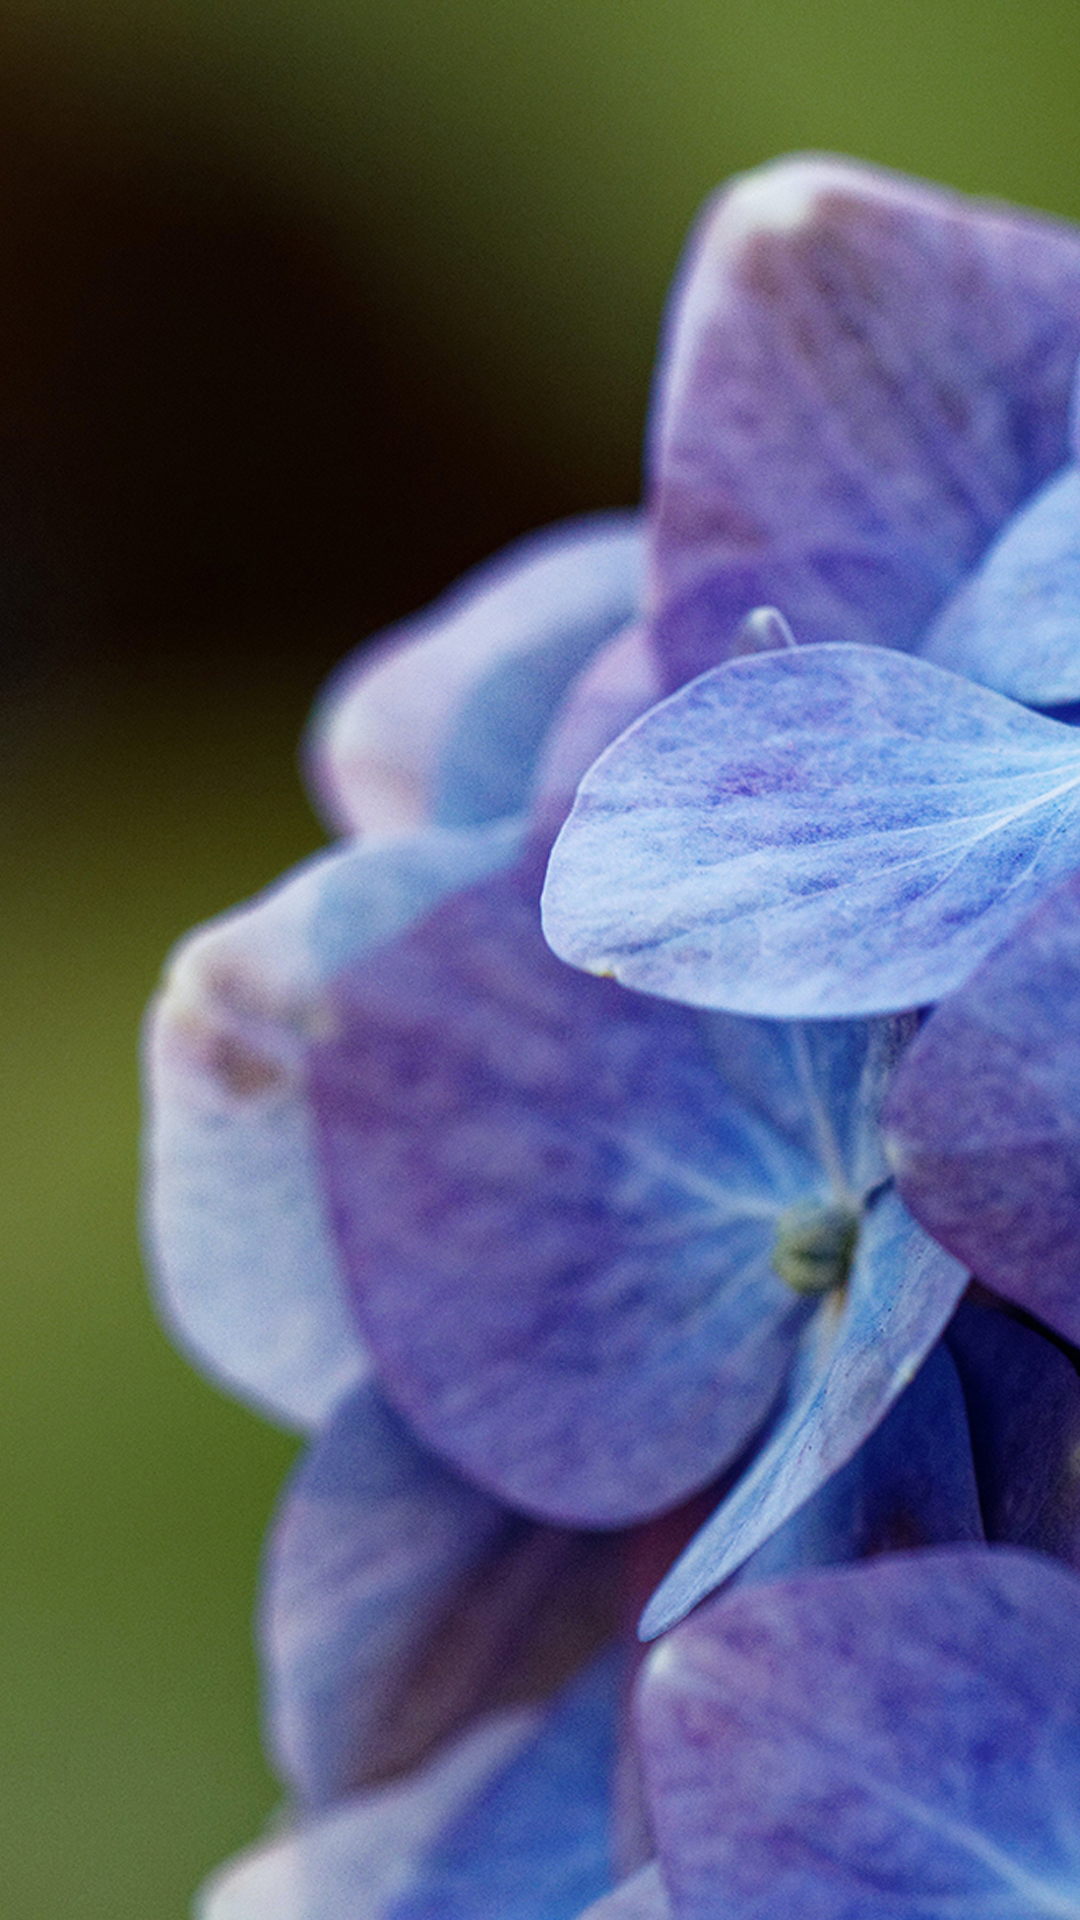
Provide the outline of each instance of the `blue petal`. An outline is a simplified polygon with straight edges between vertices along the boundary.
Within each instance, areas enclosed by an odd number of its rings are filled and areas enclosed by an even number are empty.
[[[1071,466],[1045,487],[1010,521],[977,570],[968,577],[937,618],[917,649],[921,656],[1026,704],[1046,708],[1080,701],[1080,473]]]
[[[318,1423],[365,1370],[365,1354],[346,1303],[333,1227],[328,1215],[304,1081],[304,1060],[311,1037],[324,1026],[326,982],[352,957],[391,938],[447,892],[513,857],[518,829],[511,823],[466,834],[435,830],[384,849],[353,849],[317,858],[251,905],[212,924],[180,947],[151,1018],[147,1050],[149,1104],[147,1231],[163,1310],[179,1340],[211,1375],[284,1422],[301,1426]]]
[[[362,1796],[239,1861],[212,1882],[201,1920],[570,1920],[611,1885],[608,1847],[617,1714],[625,1684],[622,1659],[609,1654],[580,1676],[540,1715],[509,1715],[481,1723],[418,1773],[376,1794]]]
[[[533,1741],[442,1836],[428,1856],[418,1883],[392,1910],[387,1920],[576,1920],[582,1906],[608,1889],[612,1880],[609,1853],[617,1719],[624,1682],[622,1659],[610,1654],[573,1683],[547,1712]]]
[[[580,1920],[674,1920],[673,1912],[658,1865],[654,1862],[604,1896],[580,1916]]]
[[[657,1513],[711,1480],[742,1450],[778,1399],[808,1307],[771,1270],[777,1214],[786,1207],[831,1198],[824,1172],[729,1093],[695,1016],[561,968],[540,939],[534,874],[525,870],[458,893],[402,940],[336,981],[329,1040],[312,1050],[309,1080],[348,1281],[387,1392],[427,1443],[478,1483],[532,1514],[562,1523],[616,1526]]]
[[[341,1405],[292,1479],[271,1535],[261,1610],[261,1640],[267,1665],[269,1738],[279,1765],[303,1800],[318,1807],[356,1787],[366,1773],[385,1761],[387,1723],[400,1719],[403,1682],[425,1639],[459,1593],[464,1576],[493,1545],[508,1522],[502,1510],[423,1451],[370,1385],[362,1387]]]
[[[541,1717],[533,1710],[493,1716],[477,1724],[416,1772],[380,1790],[355,1797],[318,1818],[305,1821],[244,1854],[214,1875],[196,1905],[198,1920],[393,1920],[397,1902],[421,1877],[428,1852],[482,1794],[537,1738]]]
[[[741,1568],[731,1583],[743,1586],[809,1568],[863,1559],[888,1551],[984,1539],[965,1397],[956,1366],[944,1344],[939,1342],[876,1429],[854,1455]],[[1018,1411],[1018,1420],[1026,1417],[1026,1406]]]
[[[545,930],[557,953],[578,965],[687,1004],[788,1018],[865,1014],[921,1005],[955,988],[1057,879],[1080,865],[1080,739],[1074,731],[921,661],[884,649],[823,646],[734,660],[662,703],[611,747],[583,782],[574,811],[555,847],[544,897]]]
[[[379,837],[435,822],[452,826],[479,824],[523,809],[543,734],[565,689],[593,652],[635,615],[640,599],[641,538],[636,514],[592,515],[530,536],[470,573],[434,605],[348,658],[334,676],[312,718],[306,755],[311,782],[333,827]]]
[[[1073,1920],[1080,1918],[1080,1691],[1074,1653],[1080,1641],[1080,1582],[1052,1562],[1008,1549],[972,1547],[884,1557],[856,1567],[811,1574],[723,1596],[663,1642],[646,1667],[639,1718],[660,1858],[678,1920],[773,1920],[780,1915],[816,1920]]]
[[[886,1191],[870,1209],[862,1225],[846,1298],[838,1312],[833,1296],[826,1297],[807,1336],[803,1368],[788,1410],[756,1460],[673,1568],[644,1612],[640,1630],[646,1639],[662,1632],[728,1578],[848,1461],[876,1427],[911,1380],[950,1317],[966,1284],[967,1272],[922,1233],[892,1191]]]
[[[1080,345],[1080,237],[1058,223],[986,204],[837,158],[804,156],[780,161],[733,183],[704,211],[675,290],[661,363],[650,462],[654,632],[670,689],[725,657],[744,614],[765,601],[778,606],[801,639],[916,645],[928,621],[1011,515],[1067,459],[1069,394]]]

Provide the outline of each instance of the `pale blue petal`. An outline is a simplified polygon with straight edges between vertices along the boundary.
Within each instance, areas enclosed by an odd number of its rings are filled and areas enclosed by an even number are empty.
[[[199,1920],[577,1920],[578,1913],[612,1884],[608,1853],[616,1719],[625,1683],[621,1658],[607,1656],[574,1681],[542,1714],[536,1711],[498,1716],[479,1724],[425,1767],[377,1793],[359,1796],[234,1863],[210,1883]]]
[[[944,608],[917,649],[921,656],[1031,706],[1048,708],[1080,701],[1080,472],[1070,466],[1037,494],[1009,523],[982,562]]]
[[[285,1423],[306,1426],[319,1421],[365,1371],[364,1351],[345,1300],[335,1235],[328,1215],[307,1098],[303,1063],[311,1040],[325,1031],[326,983],[353,957],[392,938],[449,891],[509,860],[517,847],[518,828],[508,822],[479,832],[432,831],[384,849],[349,849],[316,858],[254,903],[211,924],[180,947],[150,1019],[147,1048],[149,1111],[146,1228],[163,1311],[179,1341],[212,1376]]]
[[[1080,864],[1080,738],[1075,731],[920,660],[886,649],[821,646],[735,660],[696,681],[644,717],[603,755],[584,782],[552,856],[544,898],[544,930],[560,957],[644,991],[699,1006],[786,1018],[858,1015],[924,1005],[956,987],[1051,885]]]
[[[380,837],[434,822],[453,826],[478,824],[522,809],[528,794],[536,755],[558,701],[591,654],[636,615],[640,600],[641,536],[636,514],[616,512],[583,517],[526,538],[468,574],[432,606],[348,658],[331,681],[313,716],[305,754],[312,786],[334,828]]]
[[[420,1769],[382,1789],[354,1797],[320,1817],[297,1824],[242,1855],[215,1874],[196,1903],[197,1920],[392,1920],[397,1901],[417,1882],[429,1850],[468,1807],[535,1740],[541,1716],[533,1708],[493,1716],[474,1727]]]
[[[667,1576],[643,1614],[641,1632],[646,1639],[664,1631],[731,1575],[856,1453],[912,1379],[951,1315],[967,1283],[967,1272],[916,1225],[892,1191],[886,1191],[871,1207],[861,1227],[855,1260],[843,1304],[827,1295],[808,1334],[802,1369],[787,1411],[755,1461]]]

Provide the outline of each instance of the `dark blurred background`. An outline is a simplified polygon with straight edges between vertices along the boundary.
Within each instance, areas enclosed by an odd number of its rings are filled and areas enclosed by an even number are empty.
[[[320,841],[294,772],[295,740],[320,679],[339,654],[525,527],[584,508],[634,500],[653,345],[666,286],[695,206],[721,177],[789,148],[827,147],[1080,217],[1080,11],[1073,0],[906,0],[665,0],[0,0],[0,858],[3,862],[3,1120],[0,1779],[5,1912],[34,1920],[181,1920],[199,1876],[254,1835],[276,1800],[259,1752],[249,1618],[260,1536],[294,1444],[212,1391],[172,1353],[148,1309],[135,1238],[137,1022],[165,951],[187,925],[247,895]]]

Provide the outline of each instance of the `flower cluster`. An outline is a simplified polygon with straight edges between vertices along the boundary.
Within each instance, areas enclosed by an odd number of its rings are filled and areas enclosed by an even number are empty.
[[[289,1822],[206,1890],[203,1920],[1011,1920],[1080,1914],[1080,1041],[1080,501],[1071,401],[1080,347],[1080,233],[838,161],[805,158],[739,180],[706,210],[676,288],[661,357],[644,514],[597,516],[524,543],[341,672],[312,723],[309,775],[340,844],[180,948],[151,1021],[148,1230],[165,1313],[195,1359],[232,1390],[311,1437],[269,1540],[260,1620],[270,1746],[294,1802]]]

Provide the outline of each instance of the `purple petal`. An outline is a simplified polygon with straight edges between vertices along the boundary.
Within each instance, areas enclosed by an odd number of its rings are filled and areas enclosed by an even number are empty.
[[[425,1640],[462,1588],[465,1576],[506,1530],[507,1515],[420,1449],[371,1387],[365,1385],[339,1408],[294,1476],[271,1534],[261,1610],[261,1639],[268,1668],[270,1740],[279,1765],[303,1800],[318,1807],[357,1787],[382,1757],[388,1723],[400,1709],[401,1685]]]
[[[909,1383],[949,1319],[966,1284],[966,1271],[924,1235],[890,1190],[871,1206],[862,1224],[846,1297],[838,1312],[834,1295],[826,1296],[807,1335],[803,1365],[787,1410],[763,1450],[660,1585],[642,1618],[641,1635],[648,1639],[666,1630],[733,1573],[856,1453]]]
[[[651,458],[655,633],[669,688],[725,658],[732,634],[751,607],[771,602],[787,616],[800,639],[878,642],[907,649],[1010,516],[1068,458],[1068,399],[1080,346],[1080,238],[1067,227],[840,160],[811,156],[781,161],[735,182],[704,212],[676,290],[663,357]]]
[[[543,904],[545,932],[561,957],[641,990],[694,1005],[786,1018],[857,1015],[917,1006],[952,990],[1060,876],[1080,864],[1080,735],[920,660],[883,649],[821,646],[732,661],[663,702],[610,748],[587,777],[552,856]]]
[[[312,1051],[311,1088],[339,1240],[356,1306],[388,1393],[430,1445],[480,1484],[545,1519],[590,1525],[620,1525],[662,1510],[713,1478],[741,1451],[774,1404],[808,1308],[770,1269],[776,1214],[785,1206],[829,1196],[824,1174],[728,1093],[695,1017],[576,974],[555,962],[540,938],[533,876],[526,872],[458,894],[395,946],[342,976],[334,990],[332,1038]]]
[[[516,829],[509,825],[465,834],[435,830],[384,849],[353,849],[315,859],[250,905],[210,925],[181,945],[151,1018],[147,1048],[149,1104],[147,1229],[163,1310],[180,1342],[211,1375],[287,1424],[316,1425],[363,1373],[367,1362],[347,1304],[314,1141],[305,1080],[305,1051],[325,1019],[327,982],[351,957],[396,935],[445,893],[513,856]]]
[[[1080,474],[1071,466],[1047,485],[1010,521],[977,570],[970,574],[920,642],[920,656],[1036,708],[1060,706],[1080,700]]]
[[[964,1393],[987,1539],[1025,1546],[1080,1566],[1080,1483],[1075,1464],[1080,1455],[1080,1380],[1069,1358],[1034,1329],[992,1305],[965,1299],[944,1336],[958,1367]]]
[[[653,1863],[592,1905],[580,1916],[580,1920],[674,1920],[673,1911],[657,1864]]]
[[[1080,1917],[1080,1689],[1074,1656],[1080,1637],[1080,1582],[1048,1560],[1010,1550],[975,1548],[902,1555],[725,1595],[662,1643],[645,1669],[640,1718],[659,1852],[677,1920],[778,1920],[947,1920],[960,1914],[1006,1920]]]
[[[639,604],[640,538],[635,514],[613,513],[583,518],[527,538],[469,574],[433,606],[349,658],[332,680],[313,717],[307,756],[311,784],[332,827],[380,838],[433,822],[454,826],[478,824],[522,809],[542,735],[565,689],[592,652],[635,615]]]
[[[999,1293],[1025,1307],[1069,1340],[1080,1338],[1080,882],[1079,876],[1057,889],[930,1019],[901,1063],[884,1112],[888,1148],[903,1192],[916,1215]]]

